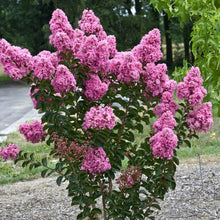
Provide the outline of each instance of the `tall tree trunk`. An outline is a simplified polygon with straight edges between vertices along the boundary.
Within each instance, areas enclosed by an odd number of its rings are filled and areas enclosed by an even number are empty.
[[[185,56],[185,60],[187,60],[187,62],[190,62],[190,33],[189,26],[189,22],[187,21],[184,25],[183,31],[184,47]]]
[[[185,59],[188,62],[192,64],[194,63],[194,57],[191,51],[192,51],[192,45],[190,41],[191,41],[191,36],[190,36],[192,31],[193,23],[191,20],[189,20],[184,24],[183,35],[184,43]]]
[[[170,31],[170,22],[168,18],[168,16],[164,11],[164,28],[165,32],[166,44],[166,60],[168,68],[172,69],[173,65],[173,61],[172,48],[172,43]]]
[[[142,5],[140,1],[141,0],[135,0],[135,5],[136,15],[139,15],[141,13],[141,9]]]

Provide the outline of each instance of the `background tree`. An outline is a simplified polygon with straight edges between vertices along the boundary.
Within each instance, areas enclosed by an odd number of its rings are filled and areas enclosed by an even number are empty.
[[[220,116],[220,73],[219,75],[220,67],[220,44],[219,46],[220,38],[220,6],[218,0],[205,0],[201,2],[200,0],[190,0],[192,1],[178,0],[167,1],[161,0],[151,0],[150,3],[159,11],[164,10],[168,14],[169,18],[174,17],[178,18],[182,26],[186,32],[186,35],[184,36],[185,50],[185,56],[189,61],[188,66],[194,65],[199,67],[203,76],[205,86],[210,92],[206,99],[211,100],[214,106],[218,108],[218,116]],[[192,56],[191,61],[189,58],[189,40],[192,44]],[[191,26],[192,27],[192,31],[190,35],[192,41],[190,41],[189,34]],[[193,28],[192,26],[193,21]]]
[[[5,1],[1,2],[0,9],[0,33],[1,37],[8,39],[12,43],[16,45],[20,45],[29,49],[34,55],[43,49],[49,49],[48,40],[48,36],[47,31],[45,32],[44,24],[48,22],[51,16],[51,14],[54,9],[52,2],[50,4],[46,4],[41,0],[31,3],[28,1],[23,0],[19,1],[15,0]]]

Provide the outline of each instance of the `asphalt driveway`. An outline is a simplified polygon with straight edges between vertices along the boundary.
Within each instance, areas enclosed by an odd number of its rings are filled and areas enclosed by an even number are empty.
[[[29,92],[29,86],[22,83],[23,82],[6,81],[0,85],[0,132],[22,117],[28,112],[33,109],[33,105],[31,100],[28,94]]]

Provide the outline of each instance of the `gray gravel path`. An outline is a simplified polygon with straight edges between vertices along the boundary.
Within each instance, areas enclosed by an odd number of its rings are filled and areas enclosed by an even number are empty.
[[[202,165],[203,180],[204,186],[204,190],[202,192],[200,176],[198,170],[198,164],[183,164],[179,166],[176,176],[177,186],[175,191],[172,191],[167,194],[165,201],[161,202],[162,208],[161,212],[156,215],[156,219],[161,220],[171,220],[175,219],[182,220],[216,220],[220,219],[220,164],[216,162],[205,164]],[[55,178],[49,178],[45,179],[38,179],[26,182],[20,182],[10,185],[6,185],[0,186],[0,220],[30,220],[61,220],[76,219],[78,210],[74,207],[70,207],[70,198],[67,197],[67,193],[65,189],[65,183],[60,187],[57,186],[55,182]]]

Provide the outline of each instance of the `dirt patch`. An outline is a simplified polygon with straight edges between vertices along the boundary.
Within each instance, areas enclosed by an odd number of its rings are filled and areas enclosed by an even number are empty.
[[[178,168],[176,175],[177,186],[175,191],[170,191],[166,196],[165,200],[161,202],[162,210],[156,214],[156,219],[167,220],[171,219],[196,220],[198,219],[203,220],[220,219],[220,165],[217,161],[208,163],[202,164],[202,181],[200,174],[199,166],[197,163],[181,164]],[[20,182],[13,184],[0,186],[0,219],[5,220],[15,220],[13,219],[24,220],[28,219],[37,220],[50,220],[61,219],[59,220],[75,219],[79,210],[76,207],[70,207],[71,199],[67,197],[66,185],[62,184],[59,188],[55,182],[55,178],[47,178],[45,179],[38,179],[26,182]]]

